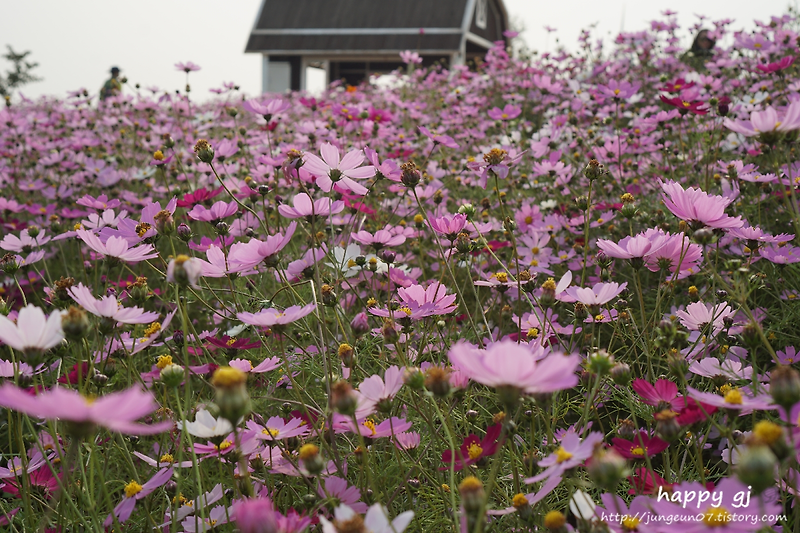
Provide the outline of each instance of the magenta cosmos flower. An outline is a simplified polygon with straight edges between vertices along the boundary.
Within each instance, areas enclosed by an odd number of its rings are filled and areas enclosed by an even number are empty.
[[[143,324],[152,322],[158,318],[160,314],[153,312],[146,312],[142,309],[138,307],[124,308],[115,296],[105,296],[99,300],[94,297],[89,289],[81,283],[79,285],[69,288],[68,291],[72,298],[87,311],[96,316],[112,319],[116,322],[127,324]]]
[[[7,382],[0,389],[0,406],[24,413],[30,416],[52,420],[61,420],[88,427],[101,426],[115,432],[136,435],[158,434],[170,429],[174,425],[171,420],[149,425],[140,424],[135,421],[155,411],[159,406],[150,392],[144,392],[135,387],[121,392],[114,393],[95,399],[89,399],[74,391],[60,387],[34,396]]]
[[[308,315],[316,309],[316,304],[312,303],[304,306],[292,306],[282,311],[273,308],[265,309],[257,313],[241,312],[237,314],[237,318],[241,321],[246,324],[263,327],[268,327],[283,326],[298,320]]]
[[[627,287],[627,281],[621,285],[615,282],[609,283],[597,283],[592,288],[570,287],[565,290],[563,294],[572,299],[569,301],[577,301],[587,306],[598,306],[606,304],[619,295]],[[562,297],[564,301],[568,300]]]
[[[317,178],[316,183],[323,191],[330,192],[335,184],[340,188],[351,191],[355,194],[363,196],[367,193],[368,189],[353,180],[370,178],[375,175],[375,168],[371,165],[360,167],[364,160],[364,153],[360,150],[352,150],[341,159],[338,149],[328,142],[320,147],[321,158],[313,154],[306,154],[304,167],[309,173]]]
[[[278,211],[282,217],[293,219],[302,218],[309,218],[321,216],[326,216],[339,213],[344,210],[345,204],[342,200],[333,201],[329,198],[325,197],[312,201],[311,197],[305,193],[297,194],[293,199],[294,208],[284,204],[278,206]]]
[[[514,388],[529,394],[554,392],[574,387],[579,381],[574,372],[580,363],[580,356],[576,354],[566,356],[554,353],[537,361],[536,355],[524,345],[520,345],[507,339],[491,345],[485,350],[478,349],[466,343],[460,342],[451,348],[448,355],[453,365],[474,381],[495,388]]]
[[[690,225],[699,227],[704,226],[723,229],[741,227],[743,223],[741,217],[732,218],[723,211],[733,200],[720,196],[710,195],[698,188],[690,187],[684,190],[681,185],[673,181],[661,184],[664,194],[662,198],[667,208],[676,216],[687,221]]]
[[[318,487],[318,494],[323,500],[329,498],[335,499],[340,504],[345,504],[349,506],[357,513],[365,513],[368,509],[367,504],[360,502],[361,494],[360,490],[354,486],[349,486],[347,480],[336,476],[330,476],[325,479],[324,483],[324,487],[320,484]]]
[[[40,308],[29,304],[18,312],[16,324],[10,320],[6,316],[0,315],[0,341],[9,346],[21,352],[26,353],[40,352],[51,348],[61,343],[64,338],[61,312],[55,310],[48,318]]]
[[[158,257],[158,252],[156,252],[152,245],[146,244],[131,248],[128,242],[125,238],[113,236],[108,238],[105,244],[94,234],[84,229],[80,229],[76,231],[77,236],[90,248],[101,255],[118,259],[122,261],[133,263],[137,263],[141,261]]]
[[[650,437],[643,431],[639,431],[630,441],[619,437],[612,439],[612,448],[618,452],[623,457],[627,459],[642,459],[646,456],[651,457],[660,453],[668,448],[669,443],[657,437]]]
[[[372,314],[383,317],[409,318],[413,320],[418,320],[429,316],[449,314],[457,309],[456,294],[448,295],[446,287],[436,281],[426,289],[419,285],[412,285],[408,287],[402,287],[397,290],[402,304],[397,310],[372,308],[368,309]]]
[[[666,379],[658,379],[653,386],[648,382],[642,379],[635,379],[631,385],[633,389],[642,399],[643,403],[663,409],[666,406],[670,406],[673,410],[678,411],[682,409],[686,404],[684,397],[678,393],[678,388],[676,384]]]
[[[447,237],[449,240],[454,241],[459,233],[466,227],[467,221],[466,215],[459,213],[452,215],[445,215],[434,218],[427,223],[434,231]]]

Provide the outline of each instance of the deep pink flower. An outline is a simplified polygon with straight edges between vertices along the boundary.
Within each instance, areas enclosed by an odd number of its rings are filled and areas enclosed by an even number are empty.
[[[140,424],[135,421],[155,411],[159,406],[150,392],[144,392],[136,387],[123,391],[109,394],[96,399],[88,399],[77,392],[61,387],[32,396],[28,392],[6,382],[0,389],[0,406],[19,411],[33,417],[66,421],[86,426],[102,426],[114,432],[136,435],[158,434],[170,429],[174,424],[171,420],[149,425]]]
[[[684,190],[678,182],[670,181],[661,185],[664,194],[662,198],[668,210],[678,217],[695,226],[704,226],[723,229],[741,227],[743,223],[741,217],[732,218],[723,211],[733,200],[720,196],[710,195],[700,189],[692,187]]]
[[[642,379],[635,379],[631,385],[634,391],[641,397],[643,402],[651,406],[662,407],[668,404],[673,410],[677,411],[684,407],[686,403],[684,397],[678,394],[678,388],[676,384],[666,379],[658,379],[654,386]]]
[[[323,191],[330,192],[335,185],[345,191],[350,191],[358,195],[362,196],[369,192],[367,188],[353,180],[373,177],[376,171],[375,167],[369,165],[361,167],[360,165],[364,162],[364,153],[360,150],[349,151],[341,160],[339,150],[330,143],[325,143],[320,148],[321,158],[313,154],[305,154],[305,163],[304,167],[309,173],[317,178],[316,183]]]
[[[442,462],[446,464],[439,470],[448,470],[451,464],[455,465],[453,470],[458,471],[466,467],[474,464],[481,460],[491,456],[497,451],[502,441],[498,440],[500,436],[502,428],[502,424],[496,424],[487,429],[485,437],[481,440],[477,435],[471,434],[465,438],[456,454],[454,458],[451,450],[445,450],[442,454]]]
[[[642,459],[645,457],[651,457],[660,453],[668,448],[669,443],[657,437],[650,437],[643,430],[633,436],[631,441],[617,437],[612,440],[612,448],[618,452],[623,457],[627,459]]]
[[[687,101],[679,97],[669,98],[662,95],[659,97],[663,103],[675,107],[683,115],[690,113],[697,115],[704,115],[708,113],[708,107],[704,107],[707,103],[700,101]]]
[[[795,60],[795,56],[787,56],[778,61],[766,64],[760,64],[755,67],[766,74],[778,72],[784,70],[788,68],[793,64]]]

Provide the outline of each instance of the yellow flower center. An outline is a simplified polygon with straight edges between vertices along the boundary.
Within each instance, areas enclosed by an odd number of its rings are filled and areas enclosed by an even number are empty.
[[[631,531],[635,531],[640,523],[640,519],[635,517],[628,516],[621,521],[622,525],[626,530]]]
[[[269,435],[274,438],[275,437],[279,434],[279,430],[277,429],[267,427],[263,431],[262,429],[262,434]]]
[[[530,504],[524,494],[518,493],[513,497],[512,504],[516,509],[522,508]]]
[[[709,527],[718,527],[726,525],[732,519],[731,513],[723,507],[717,507],[719,508],[710,507],[703,515],[703,523]]]
[[[495,274],[495,277],[499,282],[504,283],[508,282],[508,277],[506,273],[504,272],[499,272]]]
[[[631,454],[637,456],[644,456],[646,452],[646,448],[645,448],[639,446],[632,448],[630,451]]]
[[[155,152],[154,151],[153,158],[158,161],[163,161],[164,159],[164,155],[162,151],[161,150],[159,150]]]
[[[229,440],[225,440],[219,445],[214,447],[219,451],[223,451],[227,449],[233,445],[233,444],[234,443]]]
[[[483,452],[482,448],[478,443],[473,443],[468,447],[467,451],[470,459],[474,460],[480,458]]]
[[[614,92],[615,95],[619,95],[621,91],[619,90],[621,89],[615,89]]]
[[[536,328],[530,328],[527,333],[527,337],[533,339],[538,338],[539,334],[539,330]]]
[[[147,338],[157,333],[161,330],[161,324],[157,321],[152,323],[145,329],[144,333],[144,337]]]
[[[743,403],[742,395],[737,388],[733,388],[726,393],[725,392],[724,399],[725,403],[739,405]]]
[[[127,498],[131,498],[143,490],[143,486],[135,481],[132,481],[126,485],[124,489],[125,494]]]
[[[299,453],[299,458],[304,461],[315,458],[319,453],[319,449],[316,445],[312,444],[305,444],[300,448]]]
[[[567,452],[562,446],[556,451],[557,463],[562,463],[572,458],[573,454],[569,452]]]
[[[604,223],[604,219],[600,218],[599,218],[595,221],[599,224],[603,224]]]
[[[226,340],[226,345],[229,346],[229,347],[234,345],[236,341],[236,339],[232,338],[227,341]]]
[[[376,431],[375,426],[376,428],[375,422],[370,419],[366,419],[362,424],[362,425],[370,430],[372,436],[376,435]]]
[[[81,223],[77,223],[73,226],[73,230],[76,231],[83,229],[83,227]]]
[[[533,220],[533,217],[529,216],[526,216],[524,220],[526,224],[532,224]]]
[[[595,321],[600,322],[604,320],[605,320],[605,318],[603,314],[599,314],[594,317],[595,319]]]
[[[160,457],[159,463],[173,463],[174,459],[173,455],[169,454],[165,454]]]
[[[215,372],[212,378],[212,383],[215,387],[228,388],[234,387],[242,384],[246,382],[247,378],[246,374],[240,370],[232,367],[220,367]]]
[[[403,306],[398,310],[404,313],[408,316],[410,316],[412,315],[412,311],[409,307],[405,306]]]
[[[158,355],[156,366],[161,370],[173,364],[173,360],[171,355]]]

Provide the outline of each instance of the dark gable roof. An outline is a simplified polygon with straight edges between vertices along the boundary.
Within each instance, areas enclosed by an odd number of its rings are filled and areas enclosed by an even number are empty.
[[[263,0],[263,5],[255,29],[344,28],[461,28],[466,7],[468,0],[267,0]]]
[[[262,5],[254,27],[248,40],[245,52],[261,52],[285,55],[302,55],[315,54],[332,55],[397,53],[404,50],[411,50],[423,53],[449,54],[459,51],[464,33],[473,23],[469,20],[465,28],[465,12],[475,4],[475,0],[262,0]],[[493,4],[497,2],[500,6],[492,6],[488,33],[484,30],[480,36],[490,41],[502,38],[502,31],[506,25],[505,11],[500,0],[487,0]]]

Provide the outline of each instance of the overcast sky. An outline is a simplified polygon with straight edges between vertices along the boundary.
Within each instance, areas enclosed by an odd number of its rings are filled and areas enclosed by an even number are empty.
[[[118,65],[132,83],[172,90],[184,88],[184,74],[176,71],[173,64],[180,61],[193,61],[203,69],[190,75],[194,97],[207,97],[209,88],[220,86],[224,81],[234,81],[250,95],[260,92],[260,56],[242,53],[261,0],[138,0],[132,3],[113,0],[0,0],[0,47],[9,44],[17,50],[29,50],[40,66],[35,72],[45,79],[22,89],[27,96],[58,95],[83,87],[96,92],[103,83],[111,66]],[[677,11],[683,28],[697,21],[695,14],[703,14],[712,19],[730,18],[735,20],[734,29],[752,29],[754,19],[768,20],[770,16],[784,14],[791,2],[795,6],[798,0],[547,0],[504,0],[511,18],[523,24],[526,30],[523,36],[531,49],[554,49],[556,36],[564,45],[573,46],[581,29],[597,22],[596,36],[614,37],[621,29],[628,31],[643,30],[666,9]],[[547,35],[544,25],[556,28],[557,32]],[[5,71],[7,64],[0,59],[0,70]],[[685,33],[686,43],[691,38]]]

